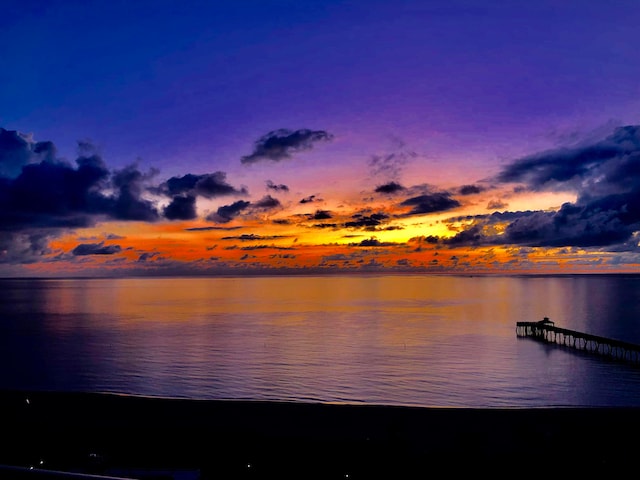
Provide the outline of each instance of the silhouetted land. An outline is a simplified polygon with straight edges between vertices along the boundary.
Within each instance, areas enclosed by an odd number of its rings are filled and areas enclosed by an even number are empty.
[[[0,398],[4,446],[0,451],[0,463],[6,465],[33,465],[51,469],[99,474],[127,474],[141,478],[180,478],[178,471],[203,479],[224,478],[423,478],[435,475],[442,467],[451,473],[570,473],[609,474],[626,472],[631,465],[634,469],[639,444],[640,408],[559,408],[513,409],[424,408],[239,401],[210,401],[150,398],[104,394],[25,392],[2,392]]]

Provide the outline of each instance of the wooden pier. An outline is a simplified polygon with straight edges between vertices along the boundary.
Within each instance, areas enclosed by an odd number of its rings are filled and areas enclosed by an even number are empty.
[[[516,335],[522,337],[530,337],[544,342],[556,344],[604,356],[610,359],[627,362],[640,365],[640,345],[562,328],[556,326],[546,316],[543,320],[535,322],[516,322]]]

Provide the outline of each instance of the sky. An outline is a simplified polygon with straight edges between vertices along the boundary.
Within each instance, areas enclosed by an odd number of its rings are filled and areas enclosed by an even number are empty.
[[[367,272],[499,274],[636,272],[640,263],[640,51],[637,47],[639,1],[526,1],[393,0],[76,1],[0,1],[0,276],[109,276]]]

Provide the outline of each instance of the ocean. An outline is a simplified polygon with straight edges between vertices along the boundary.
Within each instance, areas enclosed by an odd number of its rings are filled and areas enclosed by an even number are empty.
[[[557,326],[640,344],[640,275],[490,276],[421,275],[329,275],[325,276],[271,276],[190,278],[0,279],[0,389],[114,393],[198,399],[230,399],[446,407],[640,406],[640,367],[516,336],[516,322],[550,318]]]

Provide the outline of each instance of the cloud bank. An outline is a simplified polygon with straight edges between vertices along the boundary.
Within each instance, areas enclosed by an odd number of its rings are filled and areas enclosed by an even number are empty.
[[[631,125],[616,128],[613,133],[602,140],[588,144],[548,151],[518,159],[504,167],[494,179],[499,184],[514,183],[528,191],[561,191],[576,192],[576,201],[563,204],[557,211],[534,211],[497,213],[473,218],[470,225],[445,243],[460,245],[486,245],[505,244],[544,247],[614,247],[618,249],[637,249],[637,242],[632,241],[634,234],[640,230],[640,126]],[[496,233],[496,225],[500,225],[500,233]]]

